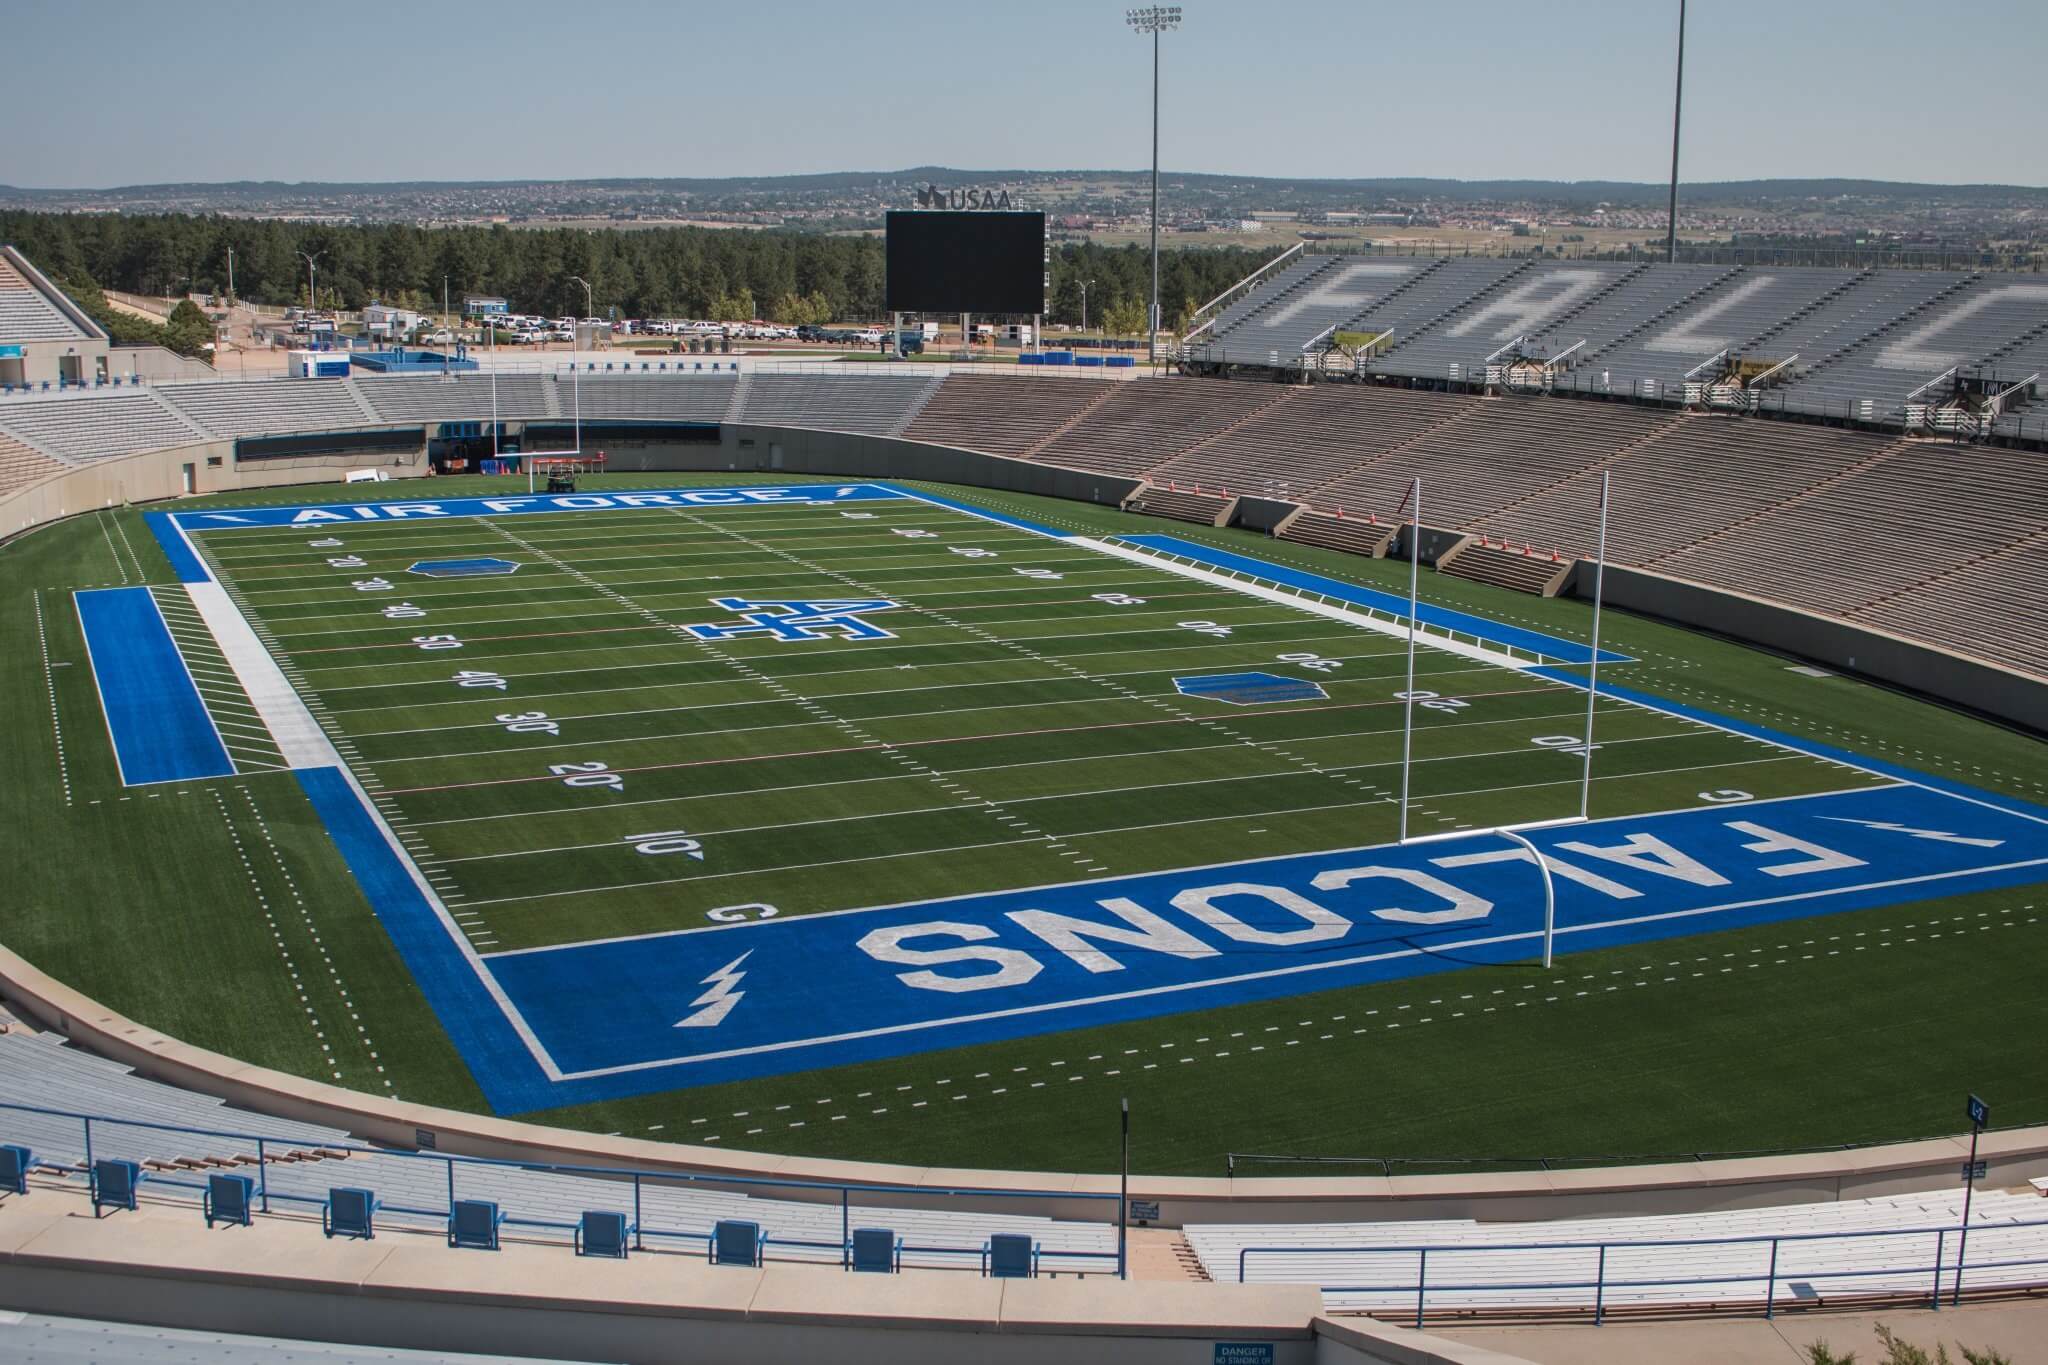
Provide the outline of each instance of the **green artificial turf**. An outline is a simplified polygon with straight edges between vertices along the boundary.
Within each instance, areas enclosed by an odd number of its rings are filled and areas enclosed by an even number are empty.
[[[483,952],[701,925],[717,906],[764,901],[792,914],[1387,841],[1395,837],[1403,657],[1397,639],[925,505],[862,504],[860,519],[834,508],[616,512],[217,533],[200,542]],[[587,1105],[532,1116],[577,1127],[793,1152],[960,1165],[1107,1168],[1114,1154],[1116,1098],[1133,1098],[1140,1169],[1218,1173],[1226,1150],[1495,1157],[1746,1149],[1948,1130],[1963,1088],[1995,1098],[2001,1123],[2047,1118],[2035,886],[1561,958],[1556,969],[1493,967],[818,1072]],[[0,549],[0,769],[8,773],[0,934],[10,946],[119,1010],[178,1036],[265,1065],[411,1099],[478,1109],[482,1100],[290,776],[280,771],[131,791],[119,787],[69,594],[75,588],[173,579],[136,511],[120,508],[49,527]],[[2043,746],[1940,707],[1666,625],[1610,612],[1602,644],[1636,658],[1605,675],[1632,687],[2014,795],[2043,800]],[[1417,714],[1414,827],[1431,833],[1575,812],[1578,760],[1532,743],[1583,724],[1583,693],[1429,650],[1417,684],[1470,704]],[[1867,777],[1619,703],[1602,704],[1593,814],[1690,807],[1705,786],[1781,795],[1858,786]],[[947,488],[946,495],[1078,532],[1171,533],[1398,593],[1407,566],[1020,495]],[[674,626],[732,619],[712,598],[890,597],[906,605],[870,616],[894,641],[689,641]],[[1583,640],[1588,609],[1426,574],[1428,601]],[[1251,709],[1178,695],[1172,677],[1253,669],[1315,677],[1327,698]],[[426,579],[404,574],[412,561],[487,554],[521,562],[512,578]],[[705,859],[639,853],[626,836],[660,832],[698,839]],[[585,488],[736,484],[733,474],[590,479]],[[343,500],[341,488],[216,497],[209,505]],[[442,479],[433,497],[504,491],[504,481]],[[505,688],[459,686],[457,672],[502,677]],[[1289,652],[1343,665],[1306,670]]]

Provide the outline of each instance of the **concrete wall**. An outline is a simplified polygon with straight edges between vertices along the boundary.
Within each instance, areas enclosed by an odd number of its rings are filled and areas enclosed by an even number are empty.
[[[0,499],[0,541],[54,520],[101,508],[171,499],[184,495],[184,467],[190,464],[195,492],[204,494],[257,488],[339,482],[345,471],[371,467],[383,468],[394,478],[415,477],[429,472],[424,449],[401,453],[386,452],[280,457],[237,463],[233,440],[220,440],[108,459],[65,471]]]
[[[1943,701],[2040,733],[2048,733],[2048,685],[2017,672],[1888,633],[1797,608],[1637,569],[1611,565],[1605,569],[1603,597],[1608,604],[1636,613],[1719,634]],[[1590,597],[1593,579],[1590,562],[1579,561],[1564,590],[1580,597]]]

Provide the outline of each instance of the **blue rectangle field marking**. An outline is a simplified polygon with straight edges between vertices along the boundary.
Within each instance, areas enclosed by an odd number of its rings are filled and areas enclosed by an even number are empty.
[[[1230,570],[1352,604],[1405,617],[1409,605],[1406,598],[1165,535],[1118,536],[1117,540],[1174,555],[1214,568]],[[1502,646],[1520,649],[1565,664],[1585,664],[1592,658],[1589,646],[1446,608],[1421,603],[1416,616],[1422,622]],[[1602,649],[1601,663],[1632,663],[1629,656]]]
[[[144,520],[181,582],[213,582],[210,572],[195,552],[172,514],[160,512],[144,513]]]
[[[134,587],[77,592],[75,601],[122,782],[127,786],[234,775],[235,769],[148,588]]]

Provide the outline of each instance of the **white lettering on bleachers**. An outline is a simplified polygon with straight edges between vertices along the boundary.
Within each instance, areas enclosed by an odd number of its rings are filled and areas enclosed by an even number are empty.
[[[1757,295],[1776,285],[1779,277],[1764,274],[1746,281],[1715,302],[1679,321],[1676,325],[1645,344],[1645,349],[1652,352],[1708,355],[1736,344],[1745,338],[1739,336],[1702,333],[1701,329],[1726,313],[1747,303]]]
[[[1930,347],[1929,342],[1997,304],[2015,302],[2048,309],[2048,285],[2009,285],[1987,291],[1963,302],[1884,348],[1874,360],[1879,368],[1933,374],[1981,357],[1996,345],[1985,344],[1965,350],[1943,350]],[[2015,325],[2013,335],[2024,329],[2024,325]]]
[[[1496,319],[1504,319],[1504,325],[1489,334],[1494,340],[1505,341],[1537,329],[1609,283],[1614,277],[1606,272],[1584,269],[1555,270],[1523,284],[1448,330],[1448,336],[1461,337],[1469,335]]]
[[[1363,290],[1347,287],[1358,281],[1391,281],[1401,279],[1413,273],[1416,266],[1396,263],[1365,263],[1351,265],[1338,270],[1329,281],[1306,292],[1265,319],[1263,324],[1268,328],[1280,326],[1307,309],[1329,306],[1335,307],[1361,308],[1388,292],[1381,289]]]

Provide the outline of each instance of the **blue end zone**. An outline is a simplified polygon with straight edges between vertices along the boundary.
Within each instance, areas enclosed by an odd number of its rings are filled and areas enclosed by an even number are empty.
[[[1405,598],[1165,535],[1118,536],[1118,540],[1175,555],[1210,567],[1237,572],[1405,618],[1409,607]],[[1588,646],[1441,607],[1421,603],[1418,610],[1419,621],[1502,646],[1515,648],[1567,664],[1589,663],[1592,651]],[[1601,663],[1631,663],[1629,656],[1602,649]]]
[[[240,508],[170,514],[188,532],[295,526],[325,531],[354,523],[639,509],[684,509],[730,506],[792,505],[826,505],[895,500],[909,495],[879,484],[813,485],[618,491],[613,493],[527,495]]]
[[[144,513],[144,520],[181,582],[208,582],[213,581],[210,573],[183,535],[172,514],[157,512]]]
[[[858,1062],[1536,957],[1543,902],[1526,853],[1494,834],[1310,855],[895,907],[809,916],[489,956],[489,969],[562,1073],[556,1104]],[[1559,948],[1588,950],[2039,881],[2048,867],[2048,821],[1903,785],[1805,798],[1740,802],[1528,832],[1557,871]],[[735,1004],[701,1026],[683,1025],[721,981]]]
[[[134,587],[77,592],[75,601],[122,782],[127,786],[234,775],[235,770],[148,588]]]

